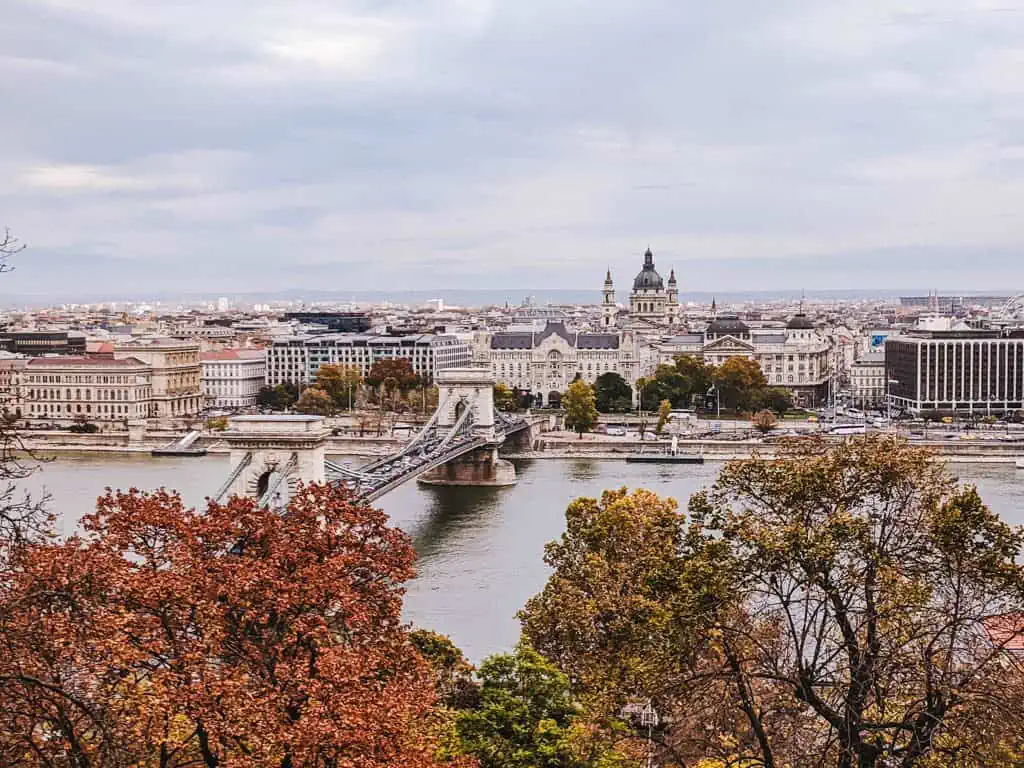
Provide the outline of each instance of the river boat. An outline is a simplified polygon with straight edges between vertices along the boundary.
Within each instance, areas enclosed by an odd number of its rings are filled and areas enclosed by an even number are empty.
[[[1018,470],[1024,470],[1024,457],[1017,457],[1015,463],[1015,465]]]
[[[693,465],[704,464],[705,460],[702,455],[683,455],[667,453],[657,454],[653,453],[651,454],[635,454],[627,456],[625,460],[628,463],[648,463],[671,464],[686,464]]]
[[[207,449],[203,448],[185,448],[161,447],[150,450],[153,457],[199,457],[207,455]]]

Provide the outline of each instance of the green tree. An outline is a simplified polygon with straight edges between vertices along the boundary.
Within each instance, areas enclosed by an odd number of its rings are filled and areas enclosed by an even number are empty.
[[[300,412],[306,414],[327,416],[334,413],[335,407],[331,397],[326,391],[316,386],[312,386],[304,390],[296,405],[296,409]]]
[[[571,383],[562,399],[562,406],[565,410],[565,424],[567,428],[578,432],[580,439],[584,432],[589,432],[598,421],[598,412],[596,408],[596,396],[592,387],[582,380]]]
[[[600,503],[582,499],[570,506],[563,540],[548,547],[546,561],[554,570],[543,592],[528,603],[522,617],[525,636],[566,673],[588,701],[606,700],[605,713],[613,713],[616,694],[650,696],[671,725],[655,738],[678,764],[713,758],[731,765],[815,765],[853,768],[1014,765],[1012,758],[982,763],[981,753],[1014,755],[1024,740],[1024,725],[1005,692],[1007,644],[1024,632],[1024,570],[1016,561],[1024,533],[1004,523],[984,506],[974,487],[960,488],[931,454],[890,436],[866,436],[835,445],[812,439],[784,446],[777,461],[747,460],[728,464],[712,489],[691,498],[689,523],[670,503],[646,492],[605,494]],[[974,725],[992,724],[993,732],[980,739]]]
[[[361,369],[357,366],[337,365],[328,364],[320,367],[316,373],[315,385],[328,394],[336,409],[350,409],[355,402],[355,394],[362,381]]]
[[[718,390],[722,406],[738,412],[749,411],[757,402],[761,394],[767,387],[767,381],[759,364],[755,361],[742,357],[731,357],[715,370],[714,383]]]
[[[497,409],[504,411],[514,411],[518,409],[520,398],[514,391],[501,382],[497,382],[494,386],[493,390],[494,404]]]
[[[675,367],[678,373],[687,379],[690,384],[689,389],[692,395],[701,395],[705,394],[713,382],[715,367],[705,362],[702,358],[691,355],[680,355],[675,358]]]
[[[672,407],[672,402],[666,399],[661,401],[658,410],[658,423],[657,421],[655,432],[660,435],[663,431],[665,426],[669,421],[671,417]]]
[[[782,387],[770,387],[763,391],[758,399],[760,402],[756,404],[765,409],[771,410],[780,417],[793,408],[793,404],[791,392],[787,389]]]
[[[476,758],[481,768],[585,768],[588,764],[578,758],[572,742],[572,724],[580,710],[571,693],[567,678],[557,668],[528,646],[519,645],[514,654],[494,655],[483,662],[479,671],[480,685],[478,706],[459,712],[456,722],[456,731],[461,751]]]
[[[597,410],[601,413],[617,413],[628,412],[632,406],[632,390],[626,381],[617,372],[606,372],[597,377],[594,385]]]
[[[289,381],[275,386],[265,386],[260,389],[257,395],[257,404],[261,407],[273,410],[285,410],[294,406],[299,396],[297,386]]]

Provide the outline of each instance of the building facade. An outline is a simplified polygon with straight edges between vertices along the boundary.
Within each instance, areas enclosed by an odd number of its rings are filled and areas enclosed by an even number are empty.
[[[204,405],[201,382],[200,347],[196,342],[160,339],[144,339],[115,346],[114,359],[136,358],[152,367],[152,400],[149,416],[158,418],[190,417],[198,414]]]
[[[258,392],[266,383],[266,350],[229,349],[201,354],[201,383],[205,403],[208,407],[223,408],[243,408],[256,406]]]
[[[0,332],[0,350],[31,356],[37,356],[54,354],[83,355],[86,351],[86,335],[78,331],[56,330],[8,330]]]
[[[97,423],[121,422],[146,418],[151,412],[153,392],[151,366],[135,358],[70,357],[41,357],[28,360],[22,374],[22,414],[27,419],[68,425],[81,421]]]
[[[850,390],[852,397],[852,403],[855,407],[863,409],[871,409],[884,407],[886,398],[886,370],[884,357],[873,356],[854,361],[850,369]]]
[[[497,381],[509,387],[532,393],[547,405],[560,401],[561,395],[576,377],[592,384],[603,373],[616,372],[632,387],[638,378],[653,373],[655,357],[644,353],[645,347],[639,344],[632,332],[581,333],[569,330],[562,322],[549,322],[542,331],[504,332],[478,335],[477,342],[481,353],[477,358],[490,367]]]
[[[272,386],[287,382],[303,386],[313,382],[321,365],[357,366],[365,377],[375,362],[390,359],[408,359],[414,372],[426,382],[432,382],[438,370],[468,366],[472,359],[470,347],[456,337],[449,335],[419,334],[400,336],[349,334],[326,334],[275,340],[267,350],[266,383]]]
[[[887,339],[885,346],[885,367],[892,380],[889,392],[893,406],[916,414],[925,411],[955,412],[973,414],[1006,413],[1024,408],[1024,331],[1001,332],[1000,331],[956,330],[913,330]]]
[[[23,387],[24,375],[28,360],[23,356],[5,352],[0,352],[0,413],[18,416],[23,416],[23,401],[24,391]]]
[[[804,407],[814,407],[825,401],[832,376],[831,342],[821,334],[803,313],[798,313],[783,327],[769,327],[753,328],[734,315],[722,315],[711,320],[703,334],[689,333],[663,339],[655,344],[660,362],[670,362],[678,355],[690,355],[700,357],[709,364],[720,366],[732,357],[742,357],[758,362],[769,386],[786,388],[792,392],[794,403]]]

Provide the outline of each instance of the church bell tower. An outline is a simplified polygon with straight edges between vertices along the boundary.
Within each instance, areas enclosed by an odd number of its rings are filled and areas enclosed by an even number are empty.
[[[609,268],[606,274],[603,289],[602,318],[602,328],[607,329],[615,328],[616,321],[617,307],[615,301],[615,290]]]

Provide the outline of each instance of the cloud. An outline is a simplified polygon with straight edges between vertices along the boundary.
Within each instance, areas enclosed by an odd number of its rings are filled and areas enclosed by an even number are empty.
[[[685,289],[755,288],[768,284],[829,288],[914,280],[932,288],[931,263],[941,255],[944,273],[954,274],[953,255],[964,253],[958,286],[1024,285],[1005,257],[1024,240],[1024,222],[1016,214],[1024,182],[1024,122],[1016,73],[1024,48],[1024,13],[1003,0],[820,3],[804,0],[767,3],[624,0],[496,3],[491,0],[291,0],[209,0],[147,5],[123,0],[12,0],[4,15],[11,32],[0,65],[5,120],[0,122],[0,216],[31,248],[32,259],[6,279],[5,293],[35,292],[41,282],[63,291],[250,290],[336,286],[353,289],[522,286],[599,288],[606,264],[625,282],[649,243],[662,266],[681,266]],[[851,261],[889,264],[892,272],[850,268]]]

